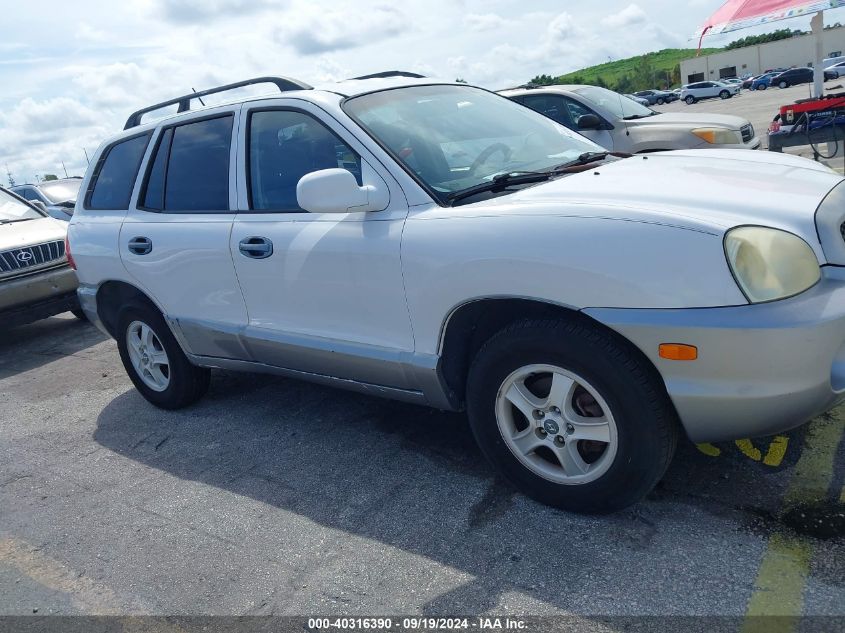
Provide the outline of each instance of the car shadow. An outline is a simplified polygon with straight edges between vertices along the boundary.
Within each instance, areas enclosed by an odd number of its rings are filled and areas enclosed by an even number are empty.
[[[209,396],[182,412],[163,412],[146,403],[134,389],[122,394],[109,403],[98,417],[95,442],[117,453],[184,480],[200,482],[306,517],[324,526],[431,559],[471,575],[472,580],[445,592],[421,607],[429,615],[484,612],[500,605],[509,592],[519,591],[555,607],[579,613],[606,613],[610,603],[594,589],[599,586],[622,592],[641,609],[663,612],[649,577],[653,574],[669,575],[678,592],[695,592],[699,579],[718,574],[732,555],[712,532],[718,524],[732,532],[778,529],[773,523],[781,492],[779,481],[760,482],[770,476],[749,463],[733,459],[713,460],[683,440],[675,461],[656,491],[637,506],[610,516],[592,517],[566,513],[535,503],[496,478],[475,445],[466,417],[276,377],[214,372]],[[676,546],[668,547],[666,539],[684,538],[688,548],[711,550],[712,567],[679,568]],[[727,583],[714,598],[727,600],[738,588]],[[688,528],[690,513],[703,517],[695,527]]]
[[[40,320],[33,323],[16,327],[0,329],[0,379],[31,370],[53,361],[58,357],[77,354],[106,340],[106,336],[87,320],[79,320],[69,313]]]

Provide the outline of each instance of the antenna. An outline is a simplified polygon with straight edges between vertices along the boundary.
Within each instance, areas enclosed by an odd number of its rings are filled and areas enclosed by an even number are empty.
[[[68,178],[68,173],[65,165],[63,159],[61,162],[65,175],[66,178]]]
[[[82,148],[85,154],[86,160],[88,165],[90,165],[90,160],[89,156],[85,147]]]
[[[16,183],[11,172],[10,171],[8,167],[8,166],[7,162],[5,166],[6,167],[6,171],[9,184],[9,187],[14,187]]]
[[[205,104],[202,99],[201,97],[197,97],[200,102],[202,106],[205,106]],[[195,93],[197,92],[195,88],[192,87],[192,91]]]

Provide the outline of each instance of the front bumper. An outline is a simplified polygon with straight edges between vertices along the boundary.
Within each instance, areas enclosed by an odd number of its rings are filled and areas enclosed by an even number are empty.
[[[18,277],[0,281],[0,325],[7,327],[14,327],[79,308],[76,296],[77,279],[73,270],[66,264]]]
[[[720,441],[775,434],[798,426],[845,400],[845,268],[824,267],[822,280],[815,287],[796,297],[769,303],[731,307],[657,310],[643,309],[585,309],[585,313],[620,333],[639,348],[652,362],[663,378],[669,395],[688,435],[695,442]],[[661,343],[684,343],[698,347],[698,359],[694,361],[672,361],[660,358],[658,350]]]

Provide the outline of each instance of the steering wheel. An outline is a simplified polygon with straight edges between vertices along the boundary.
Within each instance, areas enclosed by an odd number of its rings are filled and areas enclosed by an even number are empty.
[[[506,162],[509,160],[512,152],[508,146],[500,142],[492,144],[484,149],[473,162],[469,169],[469,174],[474,174],[478,168],[482,166],[494,153],[501,152]]]

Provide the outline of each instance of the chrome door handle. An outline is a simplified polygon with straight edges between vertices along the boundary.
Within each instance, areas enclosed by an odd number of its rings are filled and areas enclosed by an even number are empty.
[[[128,244],[129,251],[135,254],[140,255],[149,254],[152,250],[152,243],[150,239],[146,237],[133,237]]]
[[[270,257],[273,253],[273,245],[271,240],[267,238],[258,236],[253,236],[245,238],[239,242],[239,250],[241,254],[247,257],[255,259],[262,259]]]

